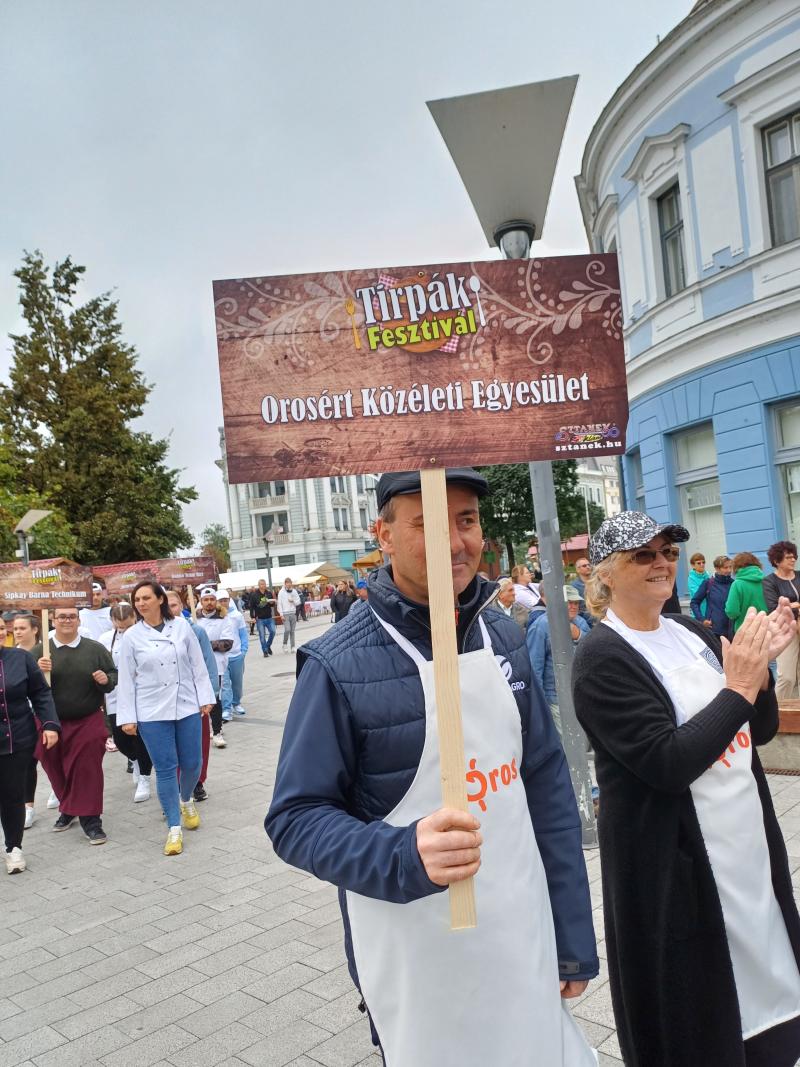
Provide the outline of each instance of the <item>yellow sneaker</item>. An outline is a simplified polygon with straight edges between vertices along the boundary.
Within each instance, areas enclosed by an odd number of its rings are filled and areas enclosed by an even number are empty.
[[[182,825],[186,830],[194,830],[198,828],[200,824],[200,817],[193,799],[191,799],[186,802],[181,801],[180,805]]]
[[[180,828],[170,829],[167,840],[165,844],[164,851],[165,856],[177,855],[182,853],[182,832]]]

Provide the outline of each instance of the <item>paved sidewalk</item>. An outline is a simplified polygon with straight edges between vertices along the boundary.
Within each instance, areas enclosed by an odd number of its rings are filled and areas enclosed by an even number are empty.
[[[184,834],[185,853],[170,859],[161,855],[165,834],[156,799],[133,806],[133,787],[121,755],[106,756],[106,846],[91,848],[77,827],[59,835],[50,832],[57,813],[44,810],[48,786],[43,777],[37,797],[38,820],[24,838],[29,872],[12,878],[0,874],[0,1067],[146,1067],[171,1064],[175,1067],[316,1067],[380,1067],[345,966],[336,891],[285,865],[273,855],[263,829],[286,711],[294,682],[294,658],[275,645],[275,655],[264,661],[256,640],[248,657],[245,685],[247,716],[226,726],[227,750],[212,749],[207,802],[199,806],[203,823],[199,831]],[[605,971],[574,1008],[606,1067],[620,1062]],[[800,779],[776,777],[771,781],[794,869],[800,864]],[[598,857],[588,854],[598,933],[602,932]],[[326,622],[299,624],[300,640],[324,632]]]

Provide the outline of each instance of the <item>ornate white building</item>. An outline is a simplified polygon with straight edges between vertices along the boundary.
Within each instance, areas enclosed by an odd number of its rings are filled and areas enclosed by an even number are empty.
[[[221,460],[217,462],[222,471],[226,492],[230,538],[231,570],[239,571],[267,568],[267,536],[273,567],[332,561],[349,570],[354,560],[375,547],[368,528],[377,516],[375,487],[378,479],[372,475],[340,476],[303,480],[283,480],[233,485],[228,483],[224,431],[220,429]]]
[[[589,137],[576,185],[592,250],[619,252],[631,414],[623,468],[625,505],[646,510],[660,520],[682,520],[709,561],[720,552],[755,551],[761,553],[776,539],[800,539],[800,10],[796,0],[704,0],[631,72],[605,107]]]

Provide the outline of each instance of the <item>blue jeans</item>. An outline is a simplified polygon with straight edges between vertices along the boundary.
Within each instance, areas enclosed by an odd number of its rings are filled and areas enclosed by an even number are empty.
[[[256,625],[261,646],[262,653],[269,652],[276,633],[276,625],[273,618],[257,619]],[[265,630],[269,631],[269,639],[265,639]]]
[[[156,771],[158,796],[170,827],[181,825],[179,799],[185,802],[192,798],[194,788],[199,778],[202,764],[201,716],[198,712],[178,720],[143,722],[138,723],[139,733],[147,748]],[[177,776],[180,771],[180,784]]]
[[[245,656],[229,657],[226,671],[222,681],[221,700],[223,713],[231,711],[233,707],[241,704],[243,688],[243,679],[245,663]]]

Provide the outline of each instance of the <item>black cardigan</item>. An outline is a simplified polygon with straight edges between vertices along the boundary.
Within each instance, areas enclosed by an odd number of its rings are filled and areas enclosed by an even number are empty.
[[[741,696],[727,689],[679,729],[670,697],[644,658],[607,625],[598,625],[578,644],[573,669],[573,689],[577,716],[594,745],[600,798],[598,828],[601,854],[606,942],[612,1000],[625,1067],[746,1067],[737,994],[720,901],[690,791],[690,784],[715,762],[743,723],[750,721],[754,746],[768,742],[777,732],[778,712],[772,681],[752,706]],[[753,771],[762,805],[774,890],[800,967],[800,921],[794,901],[786,851],[758,754],[753,748]],[[722,662],[719,638],[686,615],[672,617],[704,640]]]
[[[50,689],[40,669],[30,653],[22,649],[0,647],[0,756],[35,747],[37,735],[34,713],[40,718],[43,728],[60,732],[60,726]]]

